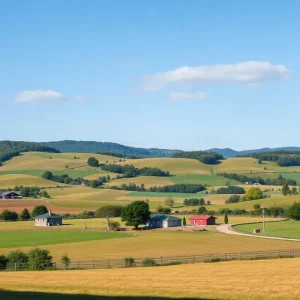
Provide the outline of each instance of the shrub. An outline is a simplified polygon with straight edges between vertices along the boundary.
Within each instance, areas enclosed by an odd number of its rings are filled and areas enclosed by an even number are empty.
[[[243,197],[243,200],[246,201],[261,199],[264,197],[263,193],[259,188],[251,187],[246,193]]]
[[[287,209],[286,214],[287,216],[295,220],[300,220],[300,202],[295,202]]]
[[[241,197],[238,195],[231,195],[225,202],[226,204],[227,202],[227,204],[240,202]]]
[[[25,252],[18,250],[14,250],[16,251],[12,251],[7,255],[8,263],[22,263],[27,264],[28,262],[28,256]]]
[[[3,211],[0,215],[0,219],[4,220],[5,221],[16,221],[18,218],[18,214],[16,212],[12,211],[10,211],[6,209],[6,210]]]
[[[134,262],[135,262],[134,258],[130,257],[126,258],[125,259],[125,267],[134,267]]]
[[[97,167],[99,166],[99,162],[96,158],[92,157],[89,157],[87,163],[89,166],[93,167]]]
[[[53,257],[49,255],[49,251],[44,249],[35,248],[35,249],[30,250],[28,254],[28,265],[29,269],[34,270],[43,270],[53,266],[52,259]]]
[[[0,255],[0,270],[2,269],[6,269],[8,261],[8,260],[4,255]]]
[[[112,223],[111,221],[109,225],[110,229],[111,230],[115,231],[118,230],[120,227],[120,223],[116,221],[112,221]]]
[[[200,214],[204,214],[207,213],[207,209],[203,206],[200,206],[198,209],[198,213]]]
[[[71,262],[71,259],[66,255],[68,254],[64,254],[61,258],[61,262],[65,267],[67,270]]]
[[[168,214],[172,213],[171,212],[171,208],[167,207],[164,207],[161,206],[157,207],[156,211],[159,213]]]
[[[182,224],[184,225],[182,226],[186,226],[186,218],[184,216],[183,220]]]
[[[155,266],[157,265],[154,259],[149,258],[145,258],[142,262],[142,265],[145,266]]]
[[[243,187],[235,186],[229,186],[227,187],[222,187],[216,190],[216,193],[219,194],[245,194],[245,191]]]

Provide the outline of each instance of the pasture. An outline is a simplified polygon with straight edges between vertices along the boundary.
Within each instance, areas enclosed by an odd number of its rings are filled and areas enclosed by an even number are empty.
[[[22,185],[28,187],[34,186],[43,187],[53,187],[57,186],[57,183],[50,181],[44,179],[40,177],[33,176],[21,174],[11,174],[9,175],[4,175],[0,176],[0,189],[11,188],[15,187],[17,185]]]
[[[266,229],[266,235],[284,236],[285,237],[299,238],[300,240],[300,221],[290,220],[287,221],[270,223],[266,223],[265,227]],[[237,230],[252,232],[255,228],[261,229],[261,233],[262,231],[262,225],[261,223],[259,224],[246,224],[235,226],[236,231]]]
[[[117,232],[108,232],[86,231],[74,231],[52,230],[46,229],[44,230],[17,231],[0,232],[0,248],[8,248],[19,247],[34,246],[47,245],[60,244],[82,242],[90,241],[95,240],[103,240],[121,238],[128,237],[131,235]],[[63,225],[64,227],[68,225]]]
[[[298,283],[300,279],[300,259],[296,258],[284,259],[249,261],[236,261],[216,263],[204,263],[159,267],[98,270],[51,271],[35,272],[10,272],[0,273],[0,293],[7,299],[70,299],[111,300],[115,299],[124,300],[134,299],[139,300],[155,300],[187,299],[191,300],[212,299],[258,300],[277,299],[300,299],[300,287]],[[211,274],[211,276],[205,276],[205,281],[201,274]]]

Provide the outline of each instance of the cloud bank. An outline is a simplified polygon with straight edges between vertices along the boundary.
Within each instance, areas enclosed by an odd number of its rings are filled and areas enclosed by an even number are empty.
[[[288,80],[290,77],[290,71],[285,65],[274,65],[268,62],[250,61],[233,64],[209,65],[204,65],[192,67],[186,66],[177,69],[159,73],[156,73],[146,77],[144,83],[144,89],[148,91],[158,91],[166,87],[170,84],[180,84],[184,83],[197,84],[213,84],[217,85],[222,84],[244,84],[252,86],[257,86],[268,81],[279,81]]]
[[[169,95],[169,99],[174,100],[203,100],[207,98],[207,94],[205,93],[187,93],[175,92],[171,92]]]
[[[33,91],[25,91],[21,92],[16,96],[15,101],[16,102],[20,103],[39,102],[45,102],[56,101],[63,98],[63,94],[55,91],[49,90],[37,90]]]

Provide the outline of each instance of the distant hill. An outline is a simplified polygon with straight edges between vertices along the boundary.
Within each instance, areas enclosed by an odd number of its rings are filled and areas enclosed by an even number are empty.
[[[56,149],[50,146],[45,145],[40,143],[33,142],[15,141],[11,141],[5,140],[7,141],[0,141],[0,153],[4,153],[16,151],[19,152],[27,152],[31,151],[48,152],[56,153],[60,152]]]
[[[246,155],[254,153],[265,152],[270,152],[283,150],[288,151],[300,151],[300,147],[294,147],[290,146],[292,147],[286,147],[268,148],[264,148],[248,150],[237,151],[230,148],[213,148],[206,151],[212,151],[220,154],[227,158],[235,157],[241,155]]]
[[[109,142],[84,141],[65,140],[63,141],[43,142],[42,144],[47,146],[56,148],[61,152],[91,153],[102,153],[104,152],[115,153],[119,155],[143,157],[171,157],[173,153],[181,151],[182,150],[174,150],[151,148],[150,149],[144,148],[137,148]]]

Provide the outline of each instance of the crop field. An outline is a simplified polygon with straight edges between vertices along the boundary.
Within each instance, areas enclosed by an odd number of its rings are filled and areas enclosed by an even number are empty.
[[[238,261],[215,263],[202,263],[160,267],[113,269],[103,270],[45,271],[41,273],[33,272],[10,272],[0,273],[0,293],[7,299],[70,299],[103,300],[127,300],[131,299],[140,300],[154,300],[187,299],[194,300],[215,299],[256,300],[279,299],[300,299],[300,287],[298,283],[300,279],[300,259],[296,258],[284,259],[249,261]],[[199,276],[199,269],[202,274],[213,274],[213,276]],[[114,277],[118,281],[112,280]]]
[[[288,237],[296,237],[300,239],[300,221],[289,220],[289,221],[278,222],[270,223],[266,223],[266,235],[270,234],[271,235],[281,236]],[[252,232],[254,228],[258,228],[262,230],[262,224],[243,224],[245,225],[241,225],[235,226],[235,228],[238,232],[240,230],[245,231]]]
[[[114,232],[83,231],[79,231],[47,230],[33,230],[29,231],[14,231],[0,232],[0,248],[8,248],[19,247],[34,246],[47,245],[60,244],[80,242],[84,242],[94,240],[102,240],[122,238],[131,236],[129,234]]]

